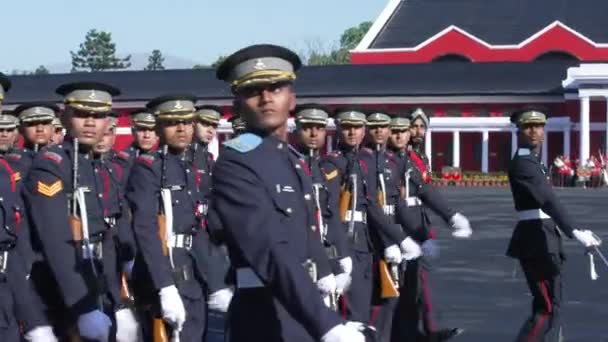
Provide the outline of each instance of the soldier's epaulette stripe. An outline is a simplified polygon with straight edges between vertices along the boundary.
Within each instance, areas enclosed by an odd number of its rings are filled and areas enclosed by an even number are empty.
[[[361,149],[361,151],[369,154],[373,154],[373,150],[369,148],[365,147]]]
[[[147,155],[141,155],[135,160],[142,162],[147,163],[145,164],[151,165],[155,160],[154,156],[146,154]]]
[[[328,157],[335,158],[339,156],[341,154],[337,151],[333,151],[335,152],[326,153],[328,154],[326,156]]]
[[[117,156],[123,159],[127,160],[131,157],[130,156],[127,152],[123,151],[119,151],[117,154]]]
[[[233,139],[226,141],[223,145],[227,147],[242,153],[248,152],[254,149],[262,143],[262,138],[254,134],[249,133],[245,133]]]
[[[47,151],[43,153],[42,157],[53,161],[57,163],[58,164],[60,164],[62,160],[62,157],[58,154],[54,152],[48,151]]]
[[[10,153],[5,156],[8,158],[10,158],[16,160],[20,160],[22,157],[22,155],[17,153]]]

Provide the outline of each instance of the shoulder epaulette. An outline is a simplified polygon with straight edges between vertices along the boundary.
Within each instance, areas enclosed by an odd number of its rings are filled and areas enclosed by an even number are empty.
[[[361,148],[361,151],[366,153],[369,154],[373,154],[374,151],[371,149],[367,147],[363,147],[365,148]]]
[[[62,160],[62,157],[57,153],[50,151],[46,151],[42,154],[42,158],[48,159],[53,161],[57,163],[58,164],[60,164]]]
[[[22,155],[16,152],[12,152],[14,153],[10,153],[6,155],[6,157],[12,159],[16,160],[20,160],[22,157]]]
[[[119,151],[118,153],[117,151],[117,156],[121,158],[122,159],[128,160],[130,157],[130,156],[127,152],[123,151]]]
[[[530,155],[530,150],[527,148],[519,148],[517,152],[517,155],[520,156],[525,156]]]
[[[143,162],[149,165],[150,165],[155,161],[155,157],[153,155],[149,154],[145,154],[141,155],[135,160]]]
[[[235,138],[227,141],[223,144],[225,146],[242,153],[246,153],[251,151],[257,147],[262,143],[262,138],[254,134],[249,133],[245,133]]]
[[[334,158],[339,157],[341,153],[339,152],[341,151],[333,151],[326,154],[327,158],[328,157]]]

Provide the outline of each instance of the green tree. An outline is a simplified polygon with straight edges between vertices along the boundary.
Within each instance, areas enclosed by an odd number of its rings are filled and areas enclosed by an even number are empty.
[[[216,60],[216,61],[211,64],[212,69],[213,68],[217,68],[220,65],[226,60],[228,56],[222,55],[220,55]]]
[[[35,75],[43,75],[50,74],[49,70],[43,65],[40,65],[34,70],[32,74]]]
[[[196,64],[191,68],[194,69],[205,69],[210,67],[207,65],[200,64]]]
[[[346,29],[342,34],[340,38],[340,43],[338,48],[331,49],[328,51],[322,48],[322,44],[309,44],[308,51],[305,55],[305,60],[308,65],[321,65],[344,64],[350,64],[350,51],[356,47],[363,38],[372,25],[372,22],[367,21],[356,26]]]
[[[85,41],[81,43],[77,52],[70,51],[72,62],[72,72],[85,71],[97,71],[123,69],[130,67],[130,55],[120,58],[116,56],[116,45],[112,41],[112,37],[111,33],[103,31],[99,31],[92,29],[85,35]]]
[[[164,58],[160,50],[154,49],[148,59],[148,64],[145,68],[144,70],[164,70],[165,68],[163,65],[165,59]]]

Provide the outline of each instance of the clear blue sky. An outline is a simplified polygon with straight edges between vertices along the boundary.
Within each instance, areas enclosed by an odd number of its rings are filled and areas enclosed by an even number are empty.
[[[146,53],[159,48],[163,53],[188,59],[201,63],[211,63],[218,55],[229,53],[249,44],[264,42],[277,43],[296,49],[305,49],[307,41],[318,41],[328,44],[337,40],[344,29],[366,20],[375,20],[386,4],[387,0],[171,0],[104,0],[96,1],[74,0],[21,0],[17,1],[4,1],[2,6],[0,70],[31,70],[42,64],[46,65],[70,62],[69,50],[75,51],[89,29],[95,28],[110,31],[120,53]]]

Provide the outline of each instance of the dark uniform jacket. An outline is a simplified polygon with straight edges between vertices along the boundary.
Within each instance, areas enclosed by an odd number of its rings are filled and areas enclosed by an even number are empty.
[[[541,209],[553,219],[542,219],[519,221],[516,226],[509,245],[507,253],[511,257],[524,259],[545,256],[549,254],[563,257],[561,235],[560,231],[572,239],[573,223],[565,208],[555,195],[549,182],[546,168],[540,161],[538,154],[526,148],[519,148],[509,166],[508,174],[516,211],[521,211],[533,209]],[[560,230],[555,227],[556,223]]]
[[[201,203],[195,170],[184,154],[167,153],[167,156],[158,151],[149,154],[141,155],[137,158],[131,172],[126,194],[132,213],[132,223],[139,249],[141,259],[136,260],[133,276],[140,289],[145,293],[154,295],[160,289],[175,284],[181,295],[193,300],[204,298],[204,275],[200,274],[196,260],[205,253],[205,245],[201,233],[202,226]],[[159,237],[159,225],[158,216],[162,209],[161,187],[171,189],[173,220],[173,227],[166,227],[176,234],[183,234],[191,238],[191,245],[184,248],[172,248],[173,268],[168,255],[163,254],[163,243]]]
[[[260,286],[248,289],[239,287],[233,297],[229,311],[228,332],[230,341],[250,341],[253,335],[259,341],[317,341],[331,328],[341,321],[337,314],[325,306],[318,290],[303,265],[306,261],[323,256],[325,252],[312,236],[315,219],[315,210],[311,194],[312,188],[310,177],[306,175],[300,160],[301,155],[287,144],[272,136],[262,137],[248,133],[227,142],[215,166],[213,180],[213,205],[226,232],[226,238],[232,264],[239,269],[250,268],[259,279]]]
[[[109,182],[99,174],[105,172],[101,165],[93,161],[90,154],[79,149],[77,185],[86,189],[85,194],[90,239],[91,243],[101,243],[101,251],[102,259],[95,261],[98,278],[94,280],[89,260],[83,258],[82,248],[74,242],[69,220],[72,204],[72,193],[74,186],[73,168],[74,146],[69,138],[63,144],[51,146],[40,152],[35,158],[23,188],[25,204],[31,226],[33,238],[32,244],[35,251],[44,256],[44,260],[34,263],[32,270],[32,276],[48,305],[60,307],[64,305],[78,313],[85,313],[96,309],[99,296],[109,295],[109,299],[117,306],[120,302],[120,292],[117,266],[116,249],[114,242],[115,231],[106,221],[106,217],[119,215],[119,213],[105,211],[104,197],[108,196]]]

